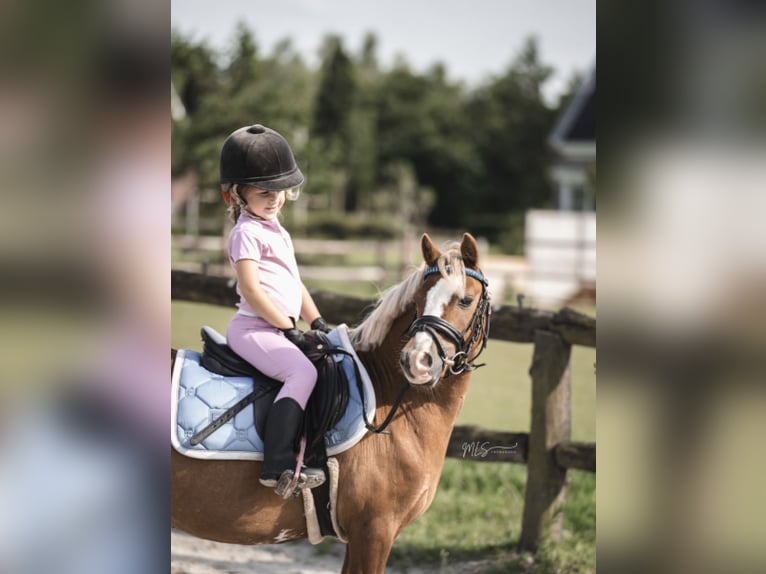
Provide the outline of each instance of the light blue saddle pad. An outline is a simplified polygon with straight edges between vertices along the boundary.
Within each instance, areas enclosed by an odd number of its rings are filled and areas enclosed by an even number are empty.
[[[172,378],[172,422],[171,443],[176,450],[187,456],[204,459],[236,459],[263,460],[263,441],[255,429],[253,407],[249,405],[198,445],[192,446],[189,441],[198,432],[253,390],[253,380],[248,377],[225,377],[211,372],[201,366],[199,352],[183,349],[177,352]],[[352,353],[353,358],[346,355],[336,355],[335,360],[341,362],[349,381],[349,398],[347,410],[336,426],[325,434],[328,455],[332,456],[350,448],[360,441],[367,432],[362,417],[362,406],[352,361],[357,361],[363,384],[368,419],[372,421],[375,410],[375,394],[368,375],[350,344],[347,325],[341,324],[327,336],[332,343]]]

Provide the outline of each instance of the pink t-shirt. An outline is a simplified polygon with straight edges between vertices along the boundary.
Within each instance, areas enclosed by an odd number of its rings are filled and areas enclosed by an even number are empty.
[[[291,239],[289,234],[276,219],[269,221],[256,219],[246,214],[241,214],[229,237],[229,257],[231,265],[236,268],[236,262],[243,259],[250,259],[258,262],[261,285],[272,300],[290,317],[299,318],[302,300],[302,285]],[[242,295],[238,283],[236,291],[240,296],[239,309],[246,315],[258,316]]]

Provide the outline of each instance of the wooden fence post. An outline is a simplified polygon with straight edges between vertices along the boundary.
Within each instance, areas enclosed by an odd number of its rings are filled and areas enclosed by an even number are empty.
[[[563,516],[566,494],[567,470],[556,463],[555,448],[560,442],[569,441],[571,434],[571,408],[570,365],[571,345],[565,342],[559,334],[544,330],[535,330],[534,353],[530,373],[532,381],[532,411],[527,468],[528,469],[520,547],[524,550],[536,551],[541,541],[548,539],[559,540],[563,527]]]

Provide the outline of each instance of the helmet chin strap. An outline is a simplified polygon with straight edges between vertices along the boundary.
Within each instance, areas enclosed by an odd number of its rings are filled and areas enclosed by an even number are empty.
[[[256,214],[247,206],[245,206],[244,211],[246,211],[248,214],[257,219],[266,221],[265,218],[262,217]]]

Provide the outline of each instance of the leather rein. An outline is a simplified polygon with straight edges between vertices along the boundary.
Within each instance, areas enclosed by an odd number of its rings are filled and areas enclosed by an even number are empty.
[[[432,338],[440,358],[449,368],[450,374],[459,375],[466,371],[472,371],[484,365],[484,363],[476,365],[474,362],[486,347],[489,332],[491,309],[487,279],[481,272],[466,268],[464,274],[479,281],[482,286],[481,298],[467,327],[461,333],[452,325],[440,317],[429,315],[423,315],[414,319],[406,333],[410,338],[419,332],[424,332]],[[382,433],[391,421],[402,400],[407,389],[412,385],[406,381],[398,394],[388,415],[380,426],[376,427],[369,422],[363,408],[363,416],[366,428],[373,433]],[[446,338],[455,346],[456,353],[448,358],[439,336]],[[433,274],[441,272],[437,265],[424,269],[423,280]],[[481,343],[479,351],[468,359],[468,354],[480,339]],[[467,332],[471,333],[470,338],[466,339]],[[450,272],[450,265],[445,269]]]

